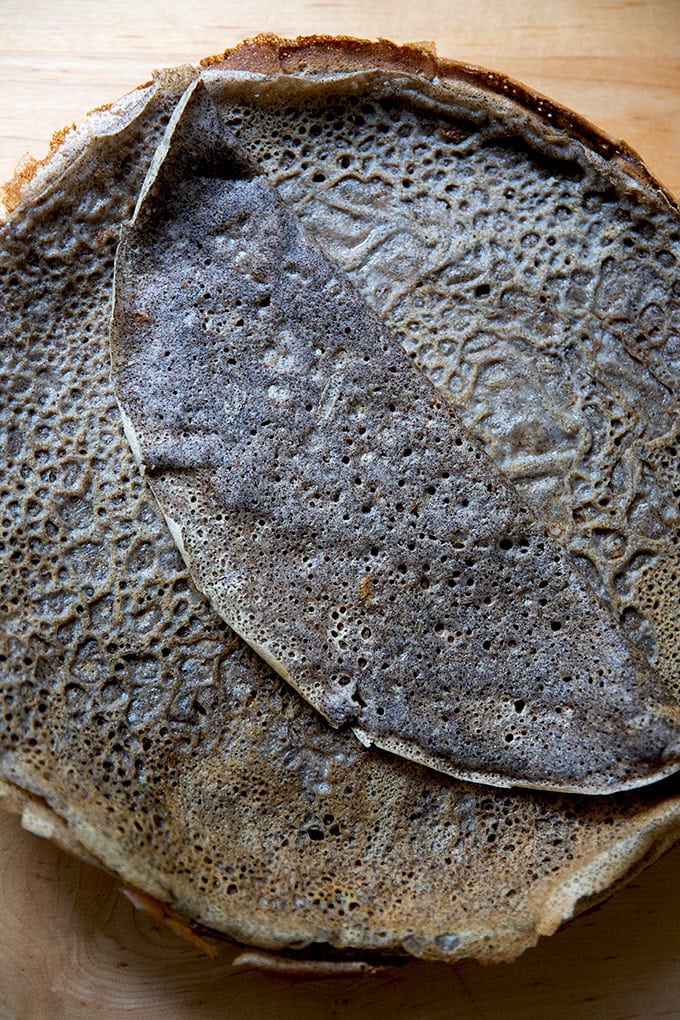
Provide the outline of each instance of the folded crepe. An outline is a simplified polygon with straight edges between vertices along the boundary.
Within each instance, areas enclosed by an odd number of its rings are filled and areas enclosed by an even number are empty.
[[[199,80],[179,105],[144,186],[133,221],[119,249],[111,340],[114,383],[131,440],[195,580],[225,620],[336,726],[351,724],[366,741],[471,781],[599,793],[640,785],[677,769],[680,759],[680,709],[560,546],[522,505],[515,490],[341,272],[305,236],[299,223],[224,126],[214,103]]]
[[[0,268],[4,275],[3,426],[6,455],[2,490],[3,562],[2,788],[6,805],[22,810],[26,825],[100,864],[185,917],[243,942],[292,951],[320,943],[346,955],[407,952],[424,958],[508,960],[662,853],[680,832],[678,777],[603,798],[501,790],[455,779],[358,743],[352,734],[335,731],[227,628],[194,589],[127,447],[109,376],[108,324],[113,261],[120,225],[129,218],[168,120],[197,71],[180,68],[99,113],[63,140],[35,176],[6,194],[14,208],[1,233]],[[454,398],[462,418],[535,514],[562,541],[673,695],[677,688],[677,459],[672,430],[677,399],[677,340],[669,324],[678,216],[633,157],[549,104],[538,117],[521,105],[532,98],[500,77],[488,88],[485,73],[439,64],[418,49],[337,42],[274,43],[270,39],[237,50],[221,66],[203,75],[206,88],[317,247],[351,274],[352,285],[394,333],[405,323],[424,370]],[[422,158],[402,173],[438,172],[411,120],[408,94],[427,92],[435,76],[489,118],[498,104],[510,113],[500,123],[554,137],[553,122],[569,126],[560,143],[570,157],[576,148],[591,174],[592,146],[605,151],[618,191],[595,185],[571,210],[604,247],[588,268],[557,244],[558,207],[577,178],[576,169],[518,141],[470,148],[473,166],[488,165],[498,195],[501,159],[515,166],[514,188],[528,172],[535,200],[505,226],[538,236],[526,245],[539,276],[519,271],[502,290],[513,299],[496,308],[490,288],[505,262],[492,247],[503,237],[496,223],[485,247],[473,222],[484,205],[468,206],[456,237],[430,229],[426,194],[390,227],[391,208],[413,189],[395,191],[393,171],[380,183],[379,166],[398,165],[410,145]],[[408,101],[385,101],[382,130],[348,141],[348,125],[360,132],[371,102],[354,79],[376,83],[397,74]],[[554,308],[535,317],[530,307],[536,281],[557,256],[575,267],[556,288],[569,314],[568,330]],[[447,316],[433,312],[452,301],[471,331],[433,341]],[[465,130],[450,120],[427,131],[448,153],[461,144]],[[447,263],[446,244],[482,248]],[[445,176],[429,191],[433,203],[451,196]],[[362,171],[376,193],[350,196]]]

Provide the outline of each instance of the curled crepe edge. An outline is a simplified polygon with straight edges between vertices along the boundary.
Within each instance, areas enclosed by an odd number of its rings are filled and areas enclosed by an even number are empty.
[[[636,831],[612,840],[607,849],[594,854],[584,862],[579,862],[545,895],[545,881],[528,898],[527,922],[522,933],[522,948],[496,952],[493,957],[485,957],[483,962],[512,962],[537,943],[540,937],[553,935],[562,925],[606,899],[638,876],[672,847],[680,836],[680,793],[648,808]],[[238,966],[320,976],[322,972],[316,965],[327,961],[313,960],[315,967],[312,971],[304,957],[305,946],[299,948],[299,959],[280,955],[273,946],[243,948],[243,943],[190,917],[181,902],[173,902],[170,890],[157,890],[164,898],[139,889],[137,876],[123,874],[115,868],[120,862],[107,858],[106,848],[90,845],[96,834],[64,817],[48,803],[48,796],[29,791],[0,777],[0,809],[19,815],[28,831],[49,839],[61,849],[104,871],[117,882],[126,896],[135,906],[148,912],[177,935],[212,956],[218,955],[221,945],[239,948]],[[486,934],[502,942],[505,930],[475,931],[473,922],[468,930],[460,930],[458,943],[464,952],[448,955],[441,953],[404,956],[399,950],[397,932],[391,957],[389,949],[385,955],[385,965],[398,964],[413,958],[450,963],[479,958],[465,954],[465,946]],[[356,963],[368,969],[375,967],[376,963],[356,960],[329,961],[356,965],[349,973],[358,973]],[[281,945],[281,951],[290,954],[291,950]],[[360,955],[361,946],[353,951]]]
[[[337,71],[366,69],[368,56],[376,68],[417,76],[442,83],[448,80],[464,81],[477,88],[511,100],[547,125],[559,128],[605,159],[613,159],[632,181],[660,196],[671,209],[679,210],[677,199],[647,167],[638,152],[625,141],[613,137],[583,116],[518,80],[485,67],[438,56],[435,41],[425,40],[397,44],[381,37],[372,40],[347,36],[315,35],[284,38],[270,32],[246,38],[218,54],[207,56],[194,65],[189,63],[153,71],[152,81],[142,84],[116,101],[95,108],[78,124],[67,125],[53,134],[47,154],[39,160],[29,154],[21,159],[11,179],[0,187],[0,223],[21,204],[34,200],[47,185],[53,183],[75,154],[82,154],[93,136],[114,134],[125,127],[159,88],[181,94],[195,78],[207,71],[248,72],[268,76],[302,74],[310,77],[328,72],[333,65]]]

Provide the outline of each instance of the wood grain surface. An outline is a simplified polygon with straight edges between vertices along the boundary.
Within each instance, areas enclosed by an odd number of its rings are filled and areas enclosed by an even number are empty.
[[[151,68],[197,61],[262,30],[280,34],[325,33],[391,38],[395,41],[435,40],[439,54],[503,71],[582,113],[616,137],[625,137],[673,193],[680,194],[680,4],[677,0],[599,0],[521,0],[418,0],[283,0],[269,4],[243,0],[112,0],[103,3],[96,0],[0,0],[0,180],[8,177],[23,154],[42,155],[53,131],[148,79]]]
[[[486,968],[469,962],[455,967],[414,963],[370,977],[306,980],[231,969],[231,949],[212,960],[132,908],[111,879],[22,830],[16,817],[0,815],[0,1020],[101,1020],[133,1015],[140,1020],[203,1018],[420,1018],[643,1020],[680,1016],[680,847],[669,854],[634,884],[513,964]],[[670,190],[680,196],[680,0],[557,3],[505,0],[462,3],[457,0],[340,0],[336,3],[283,0],[271,7],[251,2],[93,1],[0,0],[0,180],[8,177],[23,154],[43,155],[52,132],[147,79],[151,68],[195,61],[263,30],[288,35],[329,32],[407,40],[435,39],[440,54],[501,70],[581,112],[610,133],[631,143]]]

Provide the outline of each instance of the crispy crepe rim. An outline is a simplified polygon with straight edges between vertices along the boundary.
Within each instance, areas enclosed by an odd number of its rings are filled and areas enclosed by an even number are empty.
[[[80,126],[71,125],[58,130],[52,137],[48,153],[40,161],[31,157],[19,165],[10,181],[0,187],[0,200],[9,214],[25,201],[29,201],[52,179],[57,163],[81,152],[92,134],[110,133],[112,122],[125,114],[126,108],[157,82],[180,89],[187,86],[203,69],[248,71],[264,75],[289,74],[319,75],[329,71],[342,72],[362,71],[371,67],[419,76],[431,81],[462,81],[480,90],[510,99],[551,127],[565,132],[605,159],[613,161],[636,182],[664,200],[674,211],[680,208],[674,197],[648,169],[639,154],[623,140],[615,139],[582,116],[509,76],[476,65],[438,57],[433,43],[416,42],[399,45],[381,38],[375,41],[345,36],[311,35],[288,39],[264,32],[218,54],[202,59],[196,67],[190,64],[155,72],[153,78],[115,102],[94,108]]]

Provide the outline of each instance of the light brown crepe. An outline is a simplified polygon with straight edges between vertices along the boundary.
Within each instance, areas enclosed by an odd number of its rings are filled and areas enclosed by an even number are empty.
[[[362,749],[352,736],[336,733],[229,631],[196,594],[127,448],[108,375],[107,329],[114,254],[121,222],[130,217],[153,151],[180,96],[197,72],[184,69],[132,94],[63,139],[49,161],[23,189],[0,239],[3,311],[2,420],[3,661],[0,771],[6,804],[24,811],[25,825],[94,860],[185,916],[230,936],[262,947],[297,950],[314,943],[322,953],[408,952],[425,958],[508,960],[655,858],[678,837],[680,812],[678,777],[629,793],[599,798],[501,791],[448,778],[374,749]],[[675,581],[656,567],[675,532],[674,506],[661,484],[677,485],[677,460],[660,452],[632,478],[655,494],[622,521],[633,542],[644,520],[667,520],[644,570],[621,560],[622,583],[603,588],[613,605],[635,608],[649,652],[661,663],[659,632],[671,649],[677,632],[656,603]],[[535,501],[575,510],[559,511],[606,580],[613,561],[602,557],[601,536],[583,526],[590,504],[575,503],[559,481],[566,447],[536,399],[524,430],[534,444],[543,427],[556,444],[543,455],[549,484],[533,489]],[[360,60],[434,74],[432,58],[415,50],[322,43],[297,47],[266,43],[231,54],[228,61],[306,60]],[[508,402],[524,378],[530,395],[539,384],[518,370],[509,341],[496,363],[492,404]],[[587,383],[584,369],[576,379],[591,398],[586,408],[592,436],[609,436],[601,377]],[[639,362],[627,377],[643,438],[650,433],[643,399],[656,378]],[[595,480],[611,461],[577,445],[576,473]],[[518,429],[501,465],[524,463]],[[262,152],[271,124],[247,117]],[[469,378],[473,350],[462,348],[459,378]],[[501,448],[482,418],[481,436],[495,453]],[[657,212],[658,236],[675,228]],[[654,594],[646,603],[637,596],[643,580]],[[471,418],[476,414],[475,388],[467,385]],[[219,86],[239,90],[242,79],[222,79]],[[387,275],[388,256],[373,261]],[[530,363],[546,364],[535,350]]]

